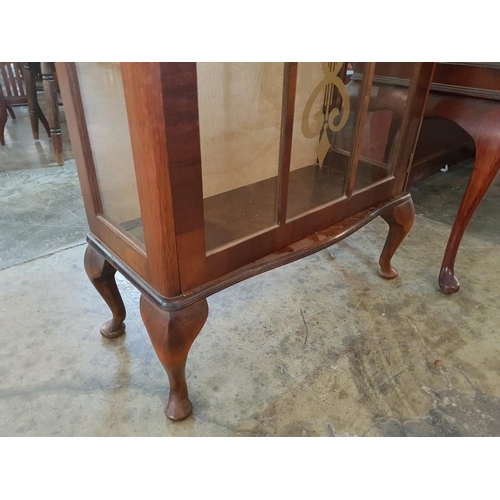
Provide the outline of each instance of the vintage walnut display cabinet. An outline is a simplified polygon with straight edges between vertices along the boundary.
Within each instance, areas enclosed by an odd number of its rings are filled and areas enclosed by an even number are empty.
[[[57,69],[90,229],[84,265],[89,278],[110,308],[113,317],[100,328],[103,336],[113,339],[124,332],[125,309],[113,276],[117,269],[141,291],[140,311],[157,354],[169,377],[170,393],[165,412],[172,421],[186,418],[192,411],[185,379],[187,353],[209,315],[206,297],[234,283],[295,260],[332,245],[380,215],[389,223],[389,234],[380,258],[380,272],[385,279],[397,276],[389,261],[413,224],[414,210],[410,195],[405,193],[405,185],[433,70],[433,63],[58,63]]]

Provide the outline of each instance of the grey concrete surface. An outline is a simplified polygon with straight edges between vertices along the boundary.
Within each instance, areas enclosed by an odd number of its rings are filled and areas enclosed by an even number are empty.
[[[25,262],[46,254],[81,243],[85,240],[88,229],[82,198],[63,112],[61,112],[61,125],[63,136],[64,167],[57,166],[50,141],[43,128],[40,124],[40,141],[35,141],[32,136],[27,107],[15,107],[16,120],[8,119],[5,136],[5,145],[0,147],[0,269]]]
[[[106,306],[86,278],[82,264],[86,226],[73,162],[69,161],[62,167],[29,165],[0,173],[1,232],[0,311],[0,436],[500,436],[500,347],[499,326],[500,256],[494,216],[473,222],[459,253],[457,271],[463,290],[449,297],[438,291],[437,276],[448,234],[455,193],[444,174],[414,188],[418,215],[414,228],[393,260],[401,275],[393,281],[385,281],[377,275],[377,260],[388,229],[380,218],[336,246],[305,259],[238,284],[209,298],[210,317],[192,348],[186,371],[195,414],[181,424],[167,421],[162,411],[168,395],[168,382],[140,318],[137,291],[122,277],[117,278],[127,308],[126,335],[110,342],[99,335],[99,325],[110,317]],[[485,201],[491,213],[498,213],[497,183]],[[457,177],[463,190],[466,174]],[[7,226],[25,227],[21,233]],[[439,207],[450,202],[447,211]],[[68,225],[76,232],[64,232]],[[465,173],[471,163],[461,166]]]
[[[97,329],[108,316],[108,310],[86,278],[82,264],[84,245],[2,271],[0,323],[3,329],[0,400],[0,431],[2,435],[93,436],[116,435],[317,436],[376,435],[500,435],[500,342],[498,331],[500,312],[494,305],[498,297],[498,274],[490,271],[498,261],[498,247],[491,243],[467,240],[461,260],[464,289],[452,297],[439,293],[435,281],[444,238],[441,224],[418,217],[416,226],[394,261],[402,274],[390,283],[377,276],[377,259],[385,234],[385,223],[379,219],[336,247],[227,289],[209,299],[210,317],[192,349],[188,363],[188,380],[195,412],[187,421],[176,424],[166,421],[162,411],[168,392],[168,382],[151,346],[138,312],[138,292],[122,278],[119,282],[128,312],[126,336],[111,342],[101,338]]]

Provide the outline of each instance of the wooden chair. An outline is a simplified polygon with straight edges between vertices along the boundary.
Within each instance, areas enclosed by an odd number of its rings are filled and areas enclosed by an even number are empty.
[[[19,63],[0,63],[0,145],[5,145],[4,132],[8,116],[9,113],[12,119],[16,119],[15,113],[12,107],[12,104],[18,104],[27,103],[27,101],[22,80],[22,72]],[[5,88],[5,93],[2,87],[2,81]]]
[[[3,84],[4,96],[9,106],[16,105],[25,105],[28,103],[26,90],[23,75],[23,67],[22,63],[14,62],[2,62],[0,65],[0,78]]]
[[[39,131],[38,124],[40,120],[50,138],[50,128],[48,122],[39,105],[37,97],[36,81],[35,77],[36,73],[36,66],[32,63],[6,62],[0,62],[0,84],[4,90],[4,96],[7,108],[12,118],[16,118],[13,108],[15,106],[28,105],[33,136],[35,140],[39,140]]]
[[[34,140],[39,140],[39,122],[41,122],[52,142],[56,161],[59,166],[63,165],[62,139],[59,113],[59,103],[55,71],[53,63],[23,63],[5,62],[0,64],[0,79],[5,89],[4,97],[7,109],[14,120],[16,116],[11,106],[28,105],[33,136]],[[41,73],[48,114],[48,121],[41,109],[38,100],[36,84],[36,75]],[[0,128],[3,134],[5,124],[0,117]]]

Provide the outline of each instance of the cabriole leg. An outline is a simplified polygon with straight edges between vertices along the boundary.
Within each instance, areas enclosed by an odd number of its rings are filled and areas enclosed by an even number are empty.
[[[461,285],[455,275],[454,266],[459,246],[465,231],[472,217],[485,195],[488,189],[494,180],[500,169],[500,151],[496,143],[492,146],[486,145],[480,143],[476,145],[476,155],[474,168],[455,220],[447,245],[443,259],[439,276],[439,286],[444,293],[449,294],[457,292]]]
[[[380,275],[387,279],[393,279],[397,277],[398,273],[391,265],[391,260],[394,254],[412,227],[413,225],[415,213],[413,201],[411,198],[393,208],[380,216],[389,224],[389,232],[379,260],[380,270]]]
[[[125,326],[124,322],[126,315],[125,308],[119,291],[116,284],[115,277],[116,270],[99,252],[89,245],[86,250],[84,260],[85,271],[91,282],[102,297],[110,309],[113,315],[112,319],[104,323],[100,329],[100,333],[105,337],[109,339],[115,338],[123,334],[125,330]]]
[[[189,399],[185,375],[186,360],[191,346],[204,325],[208,315],[208,306],[206,298],[178,311],[165,311],[142,294],[140,302],[141,315],[156,353],[167,373],[170,384],[170,390],[168,402],[165,408],[165,414],[170,420],[179,421],[188,417],[192,412],[192,404]]]

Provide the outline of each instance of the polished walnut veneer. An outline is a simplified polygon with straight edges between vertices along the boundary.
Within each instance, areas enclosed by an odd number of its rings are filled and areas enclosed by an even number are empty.
[[[433,63],[397,63],[387,66],[393,76],[406,72],[405,85],[394,84],[381,77],[382,63],[69,63],[56,64],[90,229],[85,260],[86,273],[111,310],[112,318],[101,327],[101,335],[110,339],[123,334],[126,312],[113,276],[117,269],[141,291],[141,314],[155,350],[168,375],[171,393],[164,413],[172,420],[184,420],[192,411],[185,378],[186,356],[208,317],[207,297],[240,281],[317,252],[349,236],[379,215],[389,224],[389,234],[380,258],[380,274],[388,280],[397,276],[390,259],[411,228],[414,217],[413,203],[405,187],[434,67]]]

